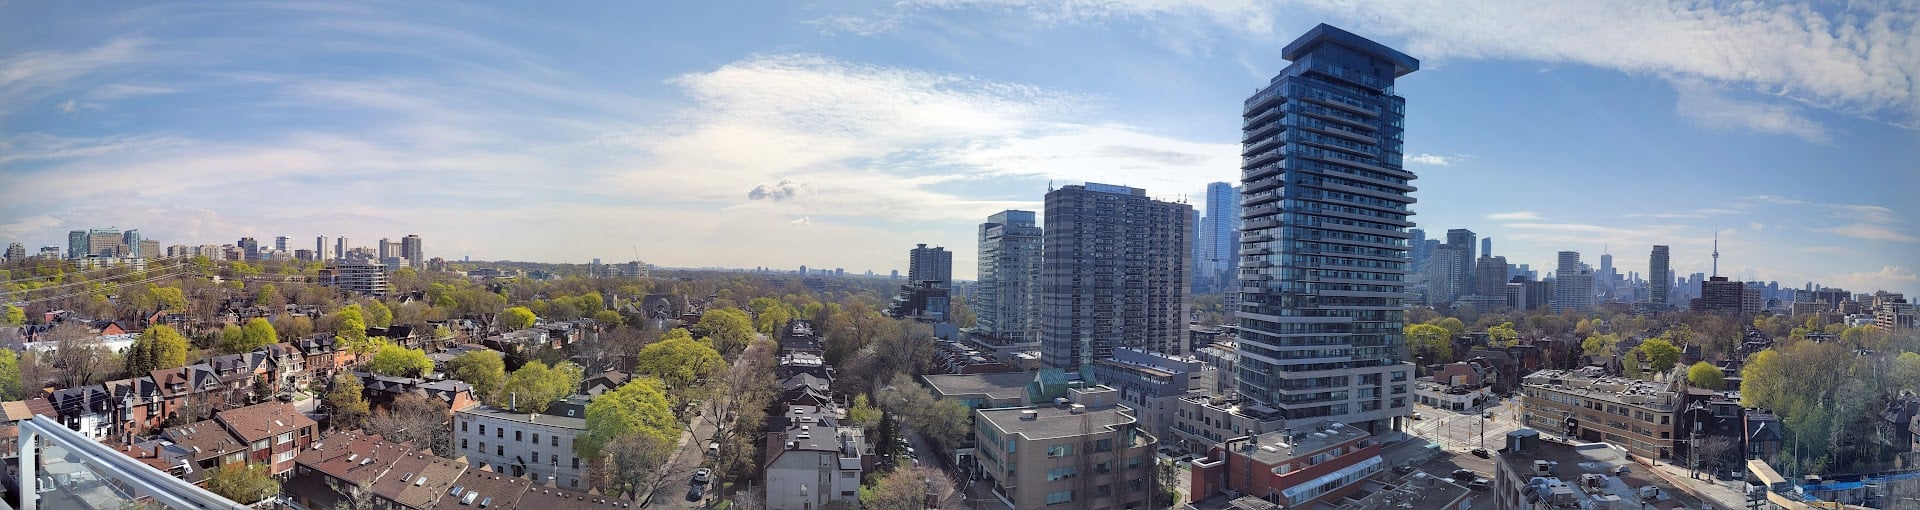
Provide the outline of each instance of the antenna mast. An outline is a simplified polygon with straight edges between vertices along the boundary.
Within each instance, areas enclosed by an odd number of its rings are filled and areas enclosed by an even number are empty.
[[[1717,262],[1719,255],[1717,247],[1717,229],[1714,234],[1713,249],[1711,254],[1712,260],[1712,276],[1716,277],[1718,276],[1717,269]]]

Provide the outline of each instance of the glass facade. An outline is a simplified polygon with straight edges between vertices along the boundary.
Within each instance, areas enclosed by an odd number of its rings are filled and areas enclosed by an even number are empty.
[[[1320,25],[1285,48],[1284,56],[1293,63],[1244,103],[1240,307],[1235,317],[1240,330],[1240,358],[1236,376],[1241,394],[1277,409],[1287,419],[1338,420],[1377,433],[1407,412],[1404,400],[1381,402],[1393,385],[1408,385],[1402,329],[1410,260],[1412,174],[1402,167],[1405,100],[1394,93],[1394,79],[1418,69],[1418,61],[1389,48],[1328,25]]]

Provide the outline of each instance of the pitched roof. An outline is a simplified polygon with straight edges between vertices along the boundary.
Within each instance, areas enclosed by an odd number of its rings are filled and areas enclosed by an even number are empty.
[[[394,501],[411,508],[427,508],[444,494],[469,467],[465,462],[440,457],[416,452],[408,454],[397,460],[391,468],[372,485],[375,495]]]
[[[192,458],[199,459],[226,453],[245,450],[245,445],[228,431],[212,420],[205,420],[164,429],[161,435],[165,439],[172,442],[184,451],[191,453]]]
[[[249,442],[272,438],[278,435],[306,428],[317,428],[317,423],[299,412],[292,404],[283,402],[269,402],[216,412],[216,418],[237,436]]]
[[[517,508],[520,500],[529,487],[528,479],[505,475],[477,468],[467,469],[454,483],[454,487],[446,492],[434,506],[434,510],[474,510],[480,501],[491,498],[488,508]],[[470,494],[474,494],[472,503],[466,504],[461,503]]]
[[[331,435],[314,444],[312,448],[301,452],[296,458],[296,463],[336,478],[359,484],[370,484],[402,457],[413,449],[409,443],[393,443],[376,434],[370,435],[349,432],[344,432]]]
[[[802,386],[812,388],[818,391],[827,391],[829,387],[828,380],[806,373],[800,373],[787,378],[781,382],[781,387],[783,391],[793,390],[802,387]]]
[[[549,487],[532,487],[522,495],[517,508],[524,508],[546,510],[572,510],[624,508],[631,508],[631,503],[599,495],[564,489]],[[493,508],[500,504],[497,500],[487,508]]]

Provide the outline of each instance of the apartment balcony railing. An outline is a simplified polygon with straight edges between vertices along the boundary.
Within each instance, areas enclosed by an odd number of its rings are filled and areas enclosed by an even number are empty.
[[[48,416],[36,416],[19,424],[20,463],[18,467],[21,510],[38,510],[44,508],[123,508],[132,503],[147,499],[174,509],[207,509],[244,510],[250,507],[227,499],[178,478],[71,430]]]

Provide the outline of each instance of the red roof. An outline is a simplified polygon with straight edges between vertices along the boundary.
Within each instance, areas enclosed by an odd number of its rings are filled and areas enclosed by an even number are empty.
[[[292,404],[283,402],[269,402],[245,407],[217,412],[215,417],[237,436],[249,443],[274,437],[289,432],[305,429],[310,431],[316,428],[318,423],[298,412]]]

